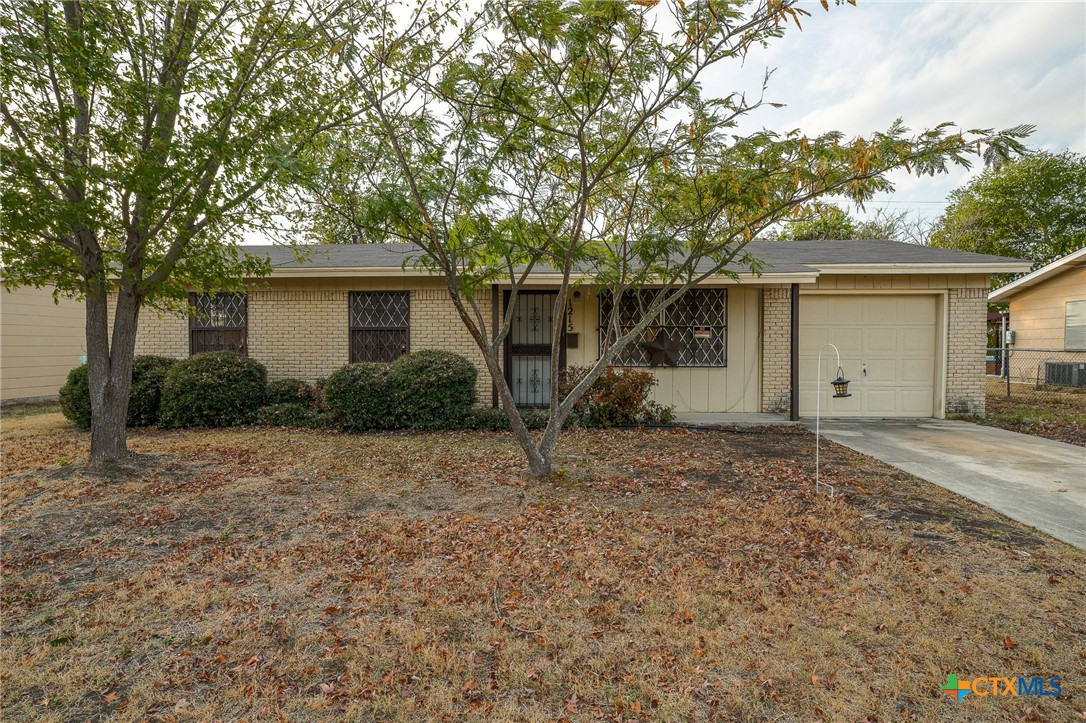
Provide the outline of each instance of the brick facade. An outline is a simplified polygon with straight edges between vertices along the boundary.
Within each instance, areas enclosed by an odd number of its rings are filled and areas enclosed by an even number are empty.
[[[948,293],[948,319],[946,381],[946,413],[965,413],[983,416],[985,412],[985,368],[987,289],[987,285],[981,288],[951,288]]]
[[[411,300],[410,347],[413,352],[422,349],[444,349],[461,355],[472,361],[479,373],[477,388],[479,406],[491,406],[492,386],[483,355],[464,325],[445,288],[436,288],[411,290]],[[489,332],[491,308],[489,293],[483,298],[476,300]]]
[[[348,328],[348,290],[298,290],[252,289],[248,295],[248,355],[266,365],[270,379],[296,378],[311,382],[326,377],[349,361]]]
[[[158,355],[176,358],[183,358],[189,356],[189,322],[187,317],[178,313],[150,308],[144,308],[140,310],[135,347],[135,355]],[[111,334],[115,315],[116,297],[111,295],[108,308],[108,320]]]
[[[349,287],[329,289],[299,288],[277,288],[274,283],[259,282],[248,290],[248,322],[247,339],[249,355],[266,366],[270,380],[296,378],[311,382],[325,377],[349,362]],[[420,282],[410,291],[410,350],[443,349],[463,355],[475,365],[479,373],[477,385],[479,405],[489,407],[491,400],[491,383],[482,354],[462,323],[444,287]],[[141,314],[136,344],[136,354],[155,354],[183,358],[189,356],[189,322],[183,315],[146,309]],[[479,302],[484,319],[490,323],[490,294]],[[380,287],[365,282],[358,290],[374,290]],[[111,299],[110,316],[112,321],[114,304]],[[395,288],[404,289],[400,282]]]
[[[762,289],[762,323],[761,346],[762,361],[761,378],[761,411],[771,413],[781,413],[790,411],[791,371],[791,290],[789,286],[767,286]]]
[[[324,278],[263,280],[252,283],[248,299],[248,346],[250,355],[266,365],[271,379],[295,377],[314,382],[349,362],[349,292],[355,290],[405,290],[410,292],[410,350],[445,349],[464,355],[479,369],[478,396],[480,406],[490,406],[492,385],[480,352],[463,325],[441,280],[430,278]],[[674,392],[666,401],[685,411],[706,405],[710,411],[737,410],[783,413],[790,409],[791,288],[787,285],[768,285],[736,291],[729,299],[729,368],[710,370],[717,376],[704,380],[694,375],[698,370],[656,370]],[[938,417],[944,412],[984,414],[984,361],[987,278],[981,275],[957,276],[916,275],[911,277],[874,277],[823,276],[816,285],[819,289],[845,289],[854,294],[870,288],[873,293],[893,293],[898,288],[946,293],[947,311],[945,379],[941,367],[936,372],[936,385],[946,387],[945,408],[934,410]],[[182,358],[189,355],[188,319],[183,315],[147,309],[142,312],[136,346],[137,354],[161,354]],[[597,315],[594,295],[588,289],[574,306],[574,324],[582,339],[577,349],[570,350],[570,364],[584,364],[595,359]],[[480,312],[488,327],[491,319],[491,294],[485,293],[479,298]]]

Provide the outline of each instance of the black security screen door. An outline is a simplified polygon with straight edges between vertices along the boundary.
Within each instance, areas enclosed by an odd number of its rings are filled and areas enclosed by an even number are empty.
[[[552,386],[550,359],[557,292],[518,292],[514,309],[509,309],[509,293],[506,294],[506,314],[512,314],[512,321],[506,343],[506,376],[517,405],[541,407],[549,405]],[[565,365],[564,343],[561,348],[560,367]]]

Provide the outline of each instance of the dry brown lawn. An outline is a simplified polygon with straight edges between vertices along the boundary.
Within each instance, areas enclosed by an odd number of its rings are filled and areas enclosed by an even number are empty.
[[[986,401],[986,417],[974,418],[970,421],[1086,447],[1086,389],[1073,392],[1047,388],[1035,389],[1025,385],[1017,385],[1012,388],[1012,395],[1009,399],[1001,388],[993,389],[990,383]]]
[[[142,456],[109,477],[82,471],[88,438],[52,413],[6,419],[3,426],[2,713],[4,720],[338,720],[345,719],[877,721],[1074,720],[1086,707],[1086,554],[859,454],[825,443],[826,472],[842,493],[834,500],[813,492],[813,436],[790,428],[705,431],[570,432],[562,445],[561,472],[546,481],[529,481],[512,442],[504,435],[479,433],[356,435],[276,429],[133,432],[130,447]],[[1060,698],[970,696],[958,704],[938,692],[949,672],[961,677],[1060,676]]]

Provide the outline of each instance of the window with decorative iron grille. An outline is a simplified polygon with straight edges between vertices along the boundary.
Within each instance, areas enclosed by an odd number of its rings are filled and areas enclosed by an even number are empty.
[[[649,366],[649,357],[640,344],[651,342],[661,331],[680,345],[678,367],[727,367],[727,290],[722,288],[689,289],[669,307],[659,313],[652,323],[632,341],[616,356],[614,364],[621,366]],[[622,335],[628,333],[661,293],[675,293],[659,290],[646,289],[622,294],[618,309],[618,322]],[[599,306],[600,340],[600,353],[614,339],[607,334],[613,307],[613,296],[601,293]]]
[[[188,298],[193,312],[190,316],[190,355],[213,351],[228,351],[247,355],[247,297],[243,294],[193,294]]]
[[[391,362],[409,351],[409,327],[410,309],[409,292],[380,291],[376,292],[351,292],[349,300],[350,330],[350,362]]]

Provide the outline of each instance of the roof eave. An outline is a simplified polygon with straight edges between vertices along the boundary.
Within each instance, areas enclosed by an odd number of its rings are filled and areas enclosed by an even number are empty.
[[[273,268],[269,278],[376,278],[383,277],[406,278],[440,278],[441,275],[424,268],[412,267],[405,268],[383,267],[309,267],[303,266]],[[776,284],[799,283],[814,283],[819,275],[817,270],[798,272],[764,272],[760,275],[749,272],[738,273],[738,283],[771,283]],[[529,285],[550,284],[561,283],[562,277],[561,272],[536,272],[529,275],[525,283]],[[705,283],[737,283],[737,279],[721,274],[708,278]],[[592,274],[570,274],[570,282],[593,282]]]
[[[1029,262],[1016,262],[928,263],[869,263],[847,264],[822,264],[812,263],[807,265],[815,267],[824,274],[853,275],[883,274],[888,275],[915,274],[979,274],[1014,273],[1029,270]]]
[[[1032,286],[1052,275],[1064,271],[1065,267],[1080,259],[1086,259],[1086,246],[1076,251],[990,292],[988,299],[991,304],[1005,300],[1016,293]]]

